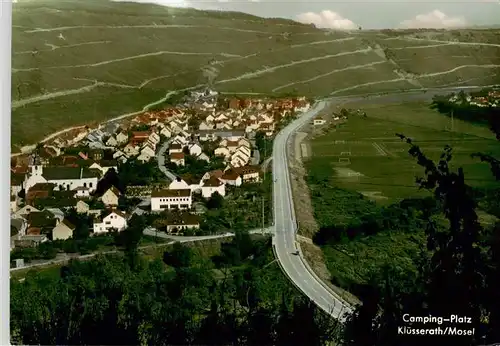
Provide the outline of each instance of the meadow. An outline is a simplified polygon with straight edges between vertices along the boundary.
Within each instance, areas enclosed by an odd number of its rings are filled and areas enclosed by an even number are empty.
[[[383,207],[395,204],[406,198],[430,196],[427,191],[419,190],[416,184],[416,177],[423,177],[424,171],[408,153],[409,145],[401,141],[395,134],[400,133],[412,138],[428,157],[437,160],[446,144],[453,147],[452,169],[463,167],[468,184],[475,187],[498,188],[499,184],[494,180],[489,166],[471,157],[471,153],[480,152],[500,156],[500,144],[487,127],[454,119],[452,127],[451,119],[429,108],[428,103],[415,102],[402,104],[368,105],[345,104],[340,107],[364,110],[367,117],[352,114],[345,123],[336,127],[330,125],[326,132],[311,139],[312,155],[306,163],[315,216],[320,228],[333,225],[348,224]],[[373,271],[379,269],[384,263],[397,262],[403,269],[416,270],[410,258],[426,243],[423,227],[416,227],[412,232],[383,231],[371,236],[361,236],[351,240],[332,243],[321,246],[326,263],[334,283],[348,290],[356,283],[366,282]]]
[[[235,94],[252,92],[270,94],[294,93],[313,97],[399,90],[450,84],[489,84],[499,78],[498,30],[467,31],[459,35],[438,31],[423,34],[411,31],[353,32],[328,31],[283,19],[265,19],[246,14],[162,7],[158,5],[101,1],[43,1],[15,3],[13,9],[12,78],[12,142],[14,151],[23,145],[31,144],[58,130],[93,120],[99,121],[142,110],[147,105],[162,99],[171,91],[207,85],[206,68],[214,70],[213,88],[221,92]],[[450,45],[449,40],[458,40],[466,43]],[[410,77],[401,76],[401,71],[413,73]]]
[[[366,118],[356,115],[349,117],[347,122],[312,141],[313,160],[320,160],[330,163],[332,170],[332,181],[336,186],[373,196],[378,200],[393,203],[403,198],[425,194],[416,188],[415,177],[423,175],[423,170],[408,153],[409,146],[397,137],[396,133],[403,134],[413,139],[430,158],[438,159],[445,145],[450,145],[453,149],[452,167],[463,167],[468,183],[474,186],[487,186],[495,183],[488,166],[471,157],[474,152],[486,152],[500,156],[500,145],[487,127],[454,119],[452,127],[451,119],[429,109],[427,103],[411,103],[370,106],[363,106],[362,110],[368,114]],[[345,106],[357,109],[355,104]]]

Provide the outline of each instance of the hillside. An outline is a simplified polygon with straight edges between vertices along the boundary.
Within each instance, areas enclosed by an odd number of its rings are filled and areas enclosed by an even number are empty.
[[[117,3],[102,1],[42,1],[20,2],[13,6],[12,114],[12,140],[14,152],[22,145],[34,143],[49,134],[67,127],[140,111],[149,105],[163,101],[168,92],[205,85],[210,79],[216,90],[230,94],[293,93],[315,96],[358,94],[415,88],[457,85],[486,85],[500,82],[500,30],[422,31],[363,31],[350,33],[319,30],[313,27],[282,19],[264,19],[245,14],[201,11],[189,9],[176,9],[147,4]]]

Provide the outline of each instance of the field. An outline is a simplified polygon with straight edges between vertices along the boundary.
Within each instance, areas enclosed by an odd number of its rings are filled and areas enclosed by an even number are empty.
[[[326,31],[284,19],[264,19],[246,14],[177,9],[147,4],[121,3],[102,1],[43,1],[16,3],[13,8],[12,96],[12,142],[14,150],[42,139],[55,131],[94,120],[103,120],[142,110],[146,106],[163,99],[172,91],[200,87],[211,81],[218,91],[235,94],[254,93],[275,94],[294,93],[312,96],[320,96],[378,92],[453,84],[458,85],[468,84],[485,85],[498,82],[500,73],[500,43],[498,30],[472,30],[453,33],[441,31],[423,33],[410,31],[356,32],[351,33]]]
[[[415,177],[423,175],[423,170],[408,153],[409,146],[394,135],[400,133],[412,138],[429,157],[437,159],[447,143],[453,147],[452,167],[463,167],[469,184],[476,186],[487,186],[495,183],[487,164],[483,164],[469,155],[476,152],[486,152],[500,156],[500,145],[487,127],[468,123],[454,119],[452,132],[450,119],[432,110],[424,103],[411,103],[370,106],[362,106],[368,117],[352,116],[345,124],[323,136],[316,138],[312,141],[313,160],[327,162],[331,166],[334,185],[359,192],[379,201],[394,203],[399,199],[424,193],[416,188]],[[356,105],[346,105],[357,109]]]
[[[484,152],[500,156],[500,144],[487,127],[454,119],[452,132],[451,119],[431,110],[427,103],[404,103],[406,104],[368,105],[345,104],[340,107],[365,110],[367,116],[350,116],[345,124],[334,128],[330,126],[326,133],[317,136],[310,141],[312,156],[307,164],[310,177],[327,177],[331,185],[326,188],[319,185],[310,185],[315,215],[320,227],[345,223],[374,208],[373,203],[379,206],[389,205],[408,197],[424,196],[427,192],[417,189],[414,177],[423,176],[424,171],[408,153],[409,146],[396,137],[394,133],[401,133],[412,138],[429,157],[437,160],[446,143],[453,147],[452,167],[463,167],[467,183],[473,186],[498,187],[498,183],[493,178],[488,165],[470,157],[473,152]],[[331,245],[322,246],[325,262],[336,284],[348,290],[353,283],[365,282],[371,271],[382,266],[386,262],[396,262],[400,267],[414,269],[410,257],[425,241],[423,230],[415,232],[383,232],[373,235]],[[322,197],[317,193],[318,189],[331,190]],[[356,196],[356,191],[367,198],[361,199]],[[344,190],[333,190],[335,186]],[[483,212],[480,219],[485,220]]]

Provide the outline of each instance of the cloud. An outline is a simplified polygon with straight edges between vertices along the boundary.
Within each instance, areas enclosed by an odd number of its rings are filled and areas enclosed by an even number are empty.
[[[414,29],[419,28],[435,28],[440,29],[462,27],[468,25],[464,17],[451,17],[438,10],[435,10],[429,13],[417,15],[415,18],[401,22],[400,26],[404,28]]]
[[[342,17],[342,16],[335,12],[327,10],[324,10],[318,13],[309,12],[300,14],[296,17],[298,21],[304,23],[309,24],[313,24],[319,28],[326,28],[333,29],[348,30],[357,29],[357,25],[350,20]]]

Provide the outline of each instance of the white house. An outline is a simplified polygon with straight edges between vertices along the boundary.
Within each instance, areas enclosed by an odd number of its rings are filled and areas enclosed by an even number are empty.
[[[209,156],[204,153],[202,153],[195,158],[198,160],[199,160],[207,162],[207,163],[211,161],[210,160]]]
[[[77,167],[43,167],[40,165],[30,167],[31,170],[30,175],[25,184],[26,192],[33,186],[38,183],[52,183],[56,185],[55,190],[74,190],[79,187],[88,187],[92,192],[96,189],[99,177],[99,174],[93,170]]]
[[[40,212],[40,210],[30,205],[25,205],[25,206],[15,212],[13,215],[14,218],[21,218],[31,213],[32,212]]]
[[[139,153],[139,151],[137,147],[131,143],[129,143],[123,148],[123,152],[128,156],[126,157],[130,157],[137,156]]]
[[[220,180],[226,184],[233,186],[241,186],[242,182],[241,176],[233,170],[230,169],[225,172],[224,173],[220,179]]]
[[[199,216],[185,212],[183,213],[172,213],[167,217],[166,222],[166,231],[169,233],[173,233],[175,234],[184,230],[189,229],[199,229],[200,225]]]
[[[169,127],[164,127],[160,132],[160,134],[168,138],[170,138],[172,136],[172,132]]]
[[[169,145],[169,154],[176,153],[182,153],[183,151],[183,145],[178,143],[173,143]]]
[[[116,140],[119,145],[121,145],[127,143],[129,137],[127,133],[123,132],[121,132],[116,136]]]
[[[118,142],[114,136],[111,136],[106,142],[105,144],[108,146],[115,147],[118,145]]]
[[[101,219],[94,223],[94,227],[93,232],[96,233],[106,233],[113,229],[120,231],[124,230],[127,226],[127,220],[126,215],[122,212],[118,210],[109,210]]]
[[[170,209],[189,209],[192,205],[192,200],[191,191],[188,187],[188,189],[170,189],[156,190],[152,191],[151,196],[151,211],[160,211]]]
[[[313,125],[324,125],[326,122],[327,121],[322,118],[318,117],[319,118],[315,118],[313,121]]]
[[[214,128],[214,125],[212,123],[208,123],[205,121],[203,121],[203,123],[202,121],[198,127],[199,130],[210,130]]]
[[[101,201],[107,206],[116,206],[118,205],[119,197],[121,194],[119,190],[115,187],[113,186],[107,190],[101,197]]]
[[[188,183],[179,177],[178,176],[175,180],[170,183],[168,189],[173,190],[185,189],[189,189],[190,187]]]
[[[102,175],[106,174],[107,171],[112,168],[117,172],[118,170],[118,162],[115,160],[100,160],[102,161],[94,162],[90,167],[89,165],[89,169],[96,169],[100,171],[101,171]]]
[[[260,177],[260,169],[256,166],[247,166],[237,169],[237,173],[240,174],[241,178],[242,178],[242,182],[260,182],[261,178]]]
[[[73,233],[76,228],[73,224],[70,223],[67,219],[63,219],[62,221],[57,223],[57,224],[52,230],[52,240],[65,240],[70,238],[73,237]]]
[[[202,148],[199,144],[195,143],[193,143],[188,147],[189,149],[190,155],[195,156],[199,156],[202,152]]]
[[[225,196],[225,184],[218,179],[213,177],[206,180],[202,182],[201,188],[202,196],[205,198],[209,198],[216,192],[218,192],[221,196]]]
[[[217,156],[222,156],[226,158],[228,158],[230,156],[230,152],[228,148],[224,147],[219,147],[214,150],[214,154]]]
[[[149,162],[155,155],[155,151],[148,145],[142,149],[140,154],[137,159],[141,161],[142,162]]]
[[[170,154],[170,161],[178,166],[184,166],[185,164],[185,157],[184,153],[180,152],[182,153],[174,153]]]

